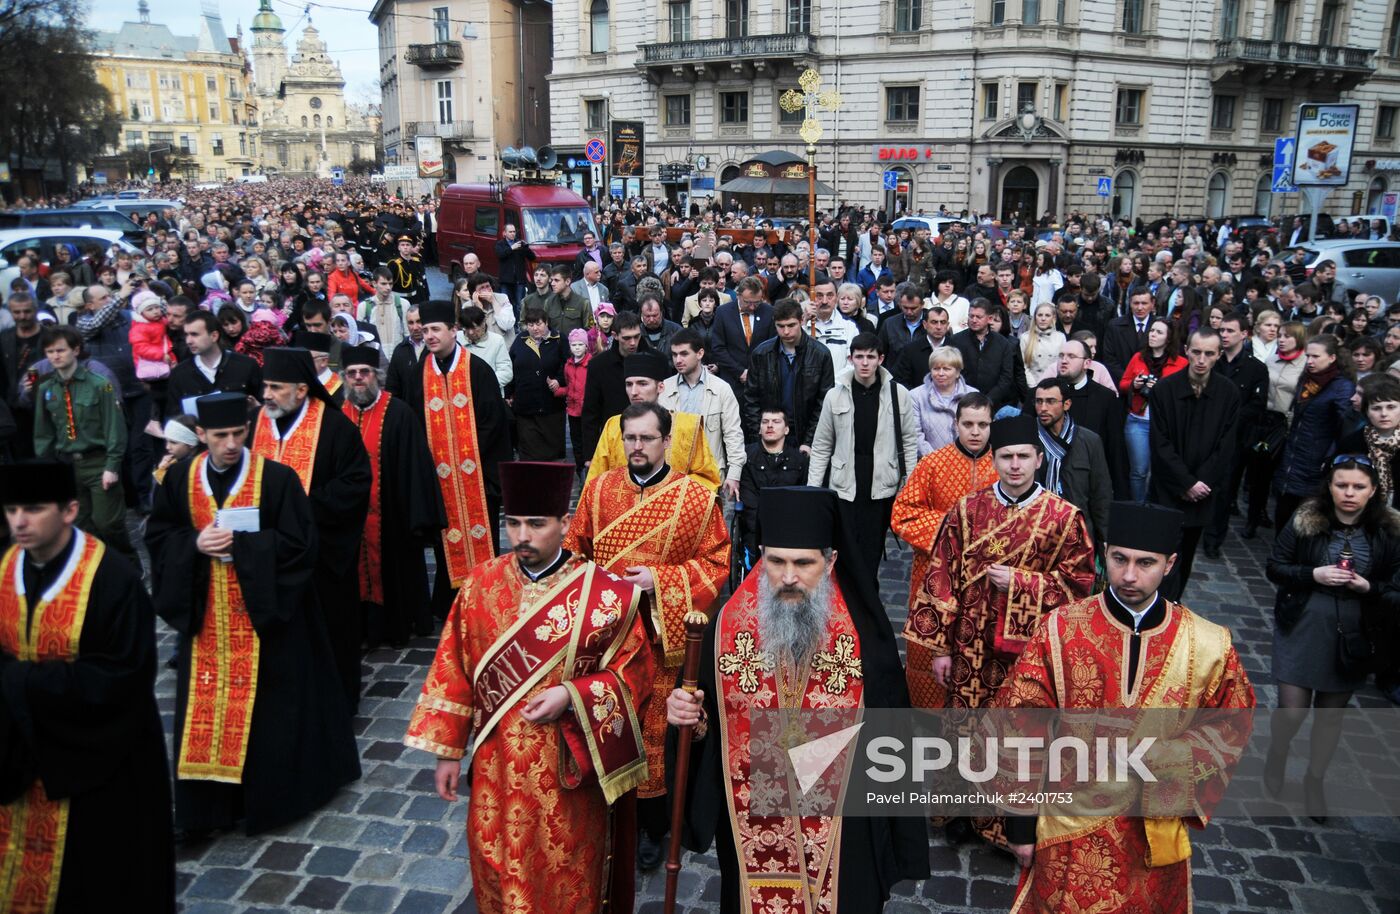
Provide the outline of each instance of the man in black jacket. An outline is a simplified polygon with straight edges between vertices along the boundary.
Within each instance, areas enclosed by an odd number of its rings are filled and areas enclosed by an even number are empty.
[[[1240,401],[1237,442],[1227,478],[1229,483],[1214,498],[1213,516],[1204,538],[1205,555],[1209,558],[1219,558],[1231,511],[1235,507],[1246,461],[1250,440],[1266,408],[1270,381],[1267,367],[1253,355],[1247,318],[1233,312],[1222,319],[1219,329],[1223,352],[1213,372],[1234,383],[1238,390]]]
[[[786,412],[778,405],[768,405],[760,409],[759,440],[747,446],[747,457],[740,479],[740,501],[742,507],[742,546],[748,553],[748,565],[757,558],[759,543],[759,505],[760,493],[764,488],[785,486],[806,485],[809,455],[788,441],[790,425]]]
[[[194,398],[216,392],[237,392],[248,396],[250,412],[260,407],[263,390],[261,369],[254,359],[221,346],[222,333],[217,318],[208,311],[197,311],[187,316],[185,323],[185,341],[192,356],[171,368],[167,389],[164,420],[186,414],[193,415]]]
[[[1080,340],[1067,340],[1061,347],[1057,362],[1057,376],[1068,384],[1075,423],[1091,430],[1102,440],[1116,497],[1127,498],[1127,469],[1123,425],[1123,407],[1114,392],[1098,382],[1092,375],[1088,345]],[[1034,406],[1033,402],[1028,404],[1028,410]]]
[[[583,399],[581,416],[583,435],[582,447],[587,461],[595,451],[602,431],[608,419],[621,413],[630,402],[626,393],[622,362],[625,357],[634,354],[645,345],[639,316],[634,311],[619,311],[612,327],[616,340],[610,349],[593,357],[589,364]]]
[[[994,267],[989,263],[983,263],[977,268],[976,281],[963,290],[962,295],[970,301],[982,298],[990,302],[997,299],[997,293]]]
[[[396,397],[404,398],[414,375],[421,372],[422,360],[426,351],[420,313],[418,305],[412,305],[405,310],[404,317],[408,335],[396,346],[390,356],[385,381],[385,389]]]
[[[950,344],[950,323],[948,313],[943,307],[934,305],[923,312],[922,332],[901,350],[892,373],[897,381],[913,393],[929,373],[929,359],[934,349]]]
[[[750,354],[760,343],[774,336],[773,309],[765,300],[764,283],[756,277],[746,277],[736,287],[737,301],[722,305],[717,309],[710,333],[711,348],[710,354],[718,366],[720,375],[738,395],[745,389],[750,365]]]
[[[993,402],[993,414],[1002,407],[1017,400],[1018,387],[1015,376],[1014,344],[1008,337],[990,331],[988,315],[992,307],[986,299],[976,299],[970,305],[968,311],[968,328],[953,335],[949,342],[962,353],[964,365],[963,377],[971,387],[987,395]]]
[[[518,336],[511,346],[509,353],[513,368],[513,380],[505,389],[514,415],[518,458],[529,461],[561,461],[565,458],[564,381],[564,364],[569,352],[559,335],[551,329],[547,314],[541,309],[531,308],[522,312],[521,321],[525,333]]]
[[[752,442],[758,439],[761,404],[780,404],[791,418],[792,441],[809,454],[826,392],[834,386],[834,365],[829,349],[804,333],[801,324],[801,304],[794,299],[783,299],[773,309],[774,337],[758,345],[751,354],[742,408],[746,441]]]
[[[1161,588],[1163,597],[1178,602],[1189,580],[1196,549],[1214,510],[1214,499],[1225,497],[1237,443],[1240,399],[1236,384],[1214,371],[1222,350],[1219,333],[1205,326],[1191,335],[1187,345],[1188,368],[1156,382],[1149,396],[1152,501],[1184,512],[1183,527],[1177,562]]]
[[[495,253],[499,266],[499,280],[504,292],[515,308],[518,317],[522,299],[526,293],[525,286],[529,277],[529,263],[538,259],[526,241],[517,237],[517,226],[512,223],[507,223],[503,231],[503,237],[496,242]]]
[[[1110,373],[1115,384],[1120,380],[1132,356],[1144,347],[1147,336],[1147,328],[1155,308],[1154,295],[1145,285],[1132,289],[1129,304],[1130,313],[1116,318],[1108,322],[1100,344],[1101,360]]]

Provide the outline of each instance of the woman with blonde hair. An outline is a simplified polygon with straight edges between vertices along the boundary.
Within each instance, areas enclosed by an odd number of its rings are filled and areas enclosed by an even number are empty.
[[[954,424],[957,404],[962,395],[975,391],[962,376],[963,360],[960,350],[951,346],[941,346],[934,349],[929,356],[929,371],[920,387],[911,392],[914,414],[918,427],[918,451],[921,458],[951,443],[956,437]]]
[[[1027,386],[1032,388],[1044,377],[1056,367],[1060,350],[1066,339],[1064,333],[1055,328],[1056,311],[1054,305],[1047,301],[1039,304],[1035,307],[1031,326],[1020,340]]]
[[[1270,309],[1260,310],[1255,318],[1254,329],[1251,339],[1251,345],[1254,357],[1267,365],[1278,350],[1278,342],[1279,332],[1283,322],[1280,312]]]

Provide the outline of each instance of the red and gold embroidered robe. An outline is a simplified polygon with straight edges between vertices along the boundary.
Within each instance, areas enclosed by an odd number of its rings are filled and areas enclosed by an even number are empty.
[[[385,417],[392,394],[383,390],[378,399],[369,408],[362,410],[348,401],[342,405],[342,412],[357,426],[369,457],[371,468],[371,484],[369,504],[357,566],[360,577],[361,600],[381,605],[385,603],[382,560],[383,534],[381,443]]]
[[[653,665],[639,611],[640,593],[591,563],[573,556],[557,571],[532,583],[520,570],[515,555],[505,555],[473,568],[457,595],[404,742],[442,758],[462,758],[470,742],[472,753],[467,834],[476,902],[483,914],[592,914],[603,909],[611,847],[609,804],[647,776],[638,720],[650,693]],[[571,707],[556,723],[534,724],[520,716],[521,707],[541,692],[561,683],[570,689]]]
[[[1056,610],[1042,624],[1010,672],[994,703],[1003,708],[1113,709],[1160,709],[1145,723],[1156,731],[1169,722],[1171,731],[1161,734],[1146,760],[1158,781],[1140,784],[1142,811],[1192,809],[1195,815],[1162,817],[1040,815],[1033,867],[1024,873],[1012,910],[1024,914],[1064,914],[1089,910],[1116,911],[1188,912],[1191,906],[1189,827],[1203,829],[1249,739],[1254,692],[1226,629],[1200,618],[1179,604],[1167,603],[1163,622],[1140,636],[1137,684],[1129,691],[1128,670],[1131,630],[1112,617],[1099,595]],[[1188,709],[1241,709],[1241,713],[1193,718]],[[1180,716],[1167,713],[1171,709],[1184,709]]]
[[[489,526],[493,521],[488,508],[475,416],[469,366],[472,355],[459,345],[454,351],[452,364],[445,375],[433,357],[425,357],[422,362],[423,400],[428,442],[440,484],[449,522],[442,534],[444,554],[452,587],[459,588],[472,568],[494,556],[494,549]]]
[[[284,464],[296,472],[305,492],[310,493],[317,450],[322,422],[326,405],[315,397],[308,397],[305,402],[305,412],[283,437],[276,423],[264,410],[259,412],[252,444],[249,449],[258,456]]]
[[[101,541],[74,528],[76,560],[72,571],[48,600],[36,595],[32,620],[26,625],[26,601],[11,583],[19,578],[23,550],[12,546],[0,561],[0,649],[19,661],[76,661],[93,582],[106,547]],[[17,914],[43,914],[53,911],[57,899],[69,821],[70,800],[48,798],[41,780],[35,778],[25,793],[0,809],[0,910]]]
[[[684,655],[684,616],[692,610],[709,614],[727,576],[730,550],[727,528],[712,491],[674,468],[664,479],[643,489],[633,481],[626,466],[612,470],[584,484],[564,547],[603,565],[615,575],[625,576],[629,567],[644,566],[651,571],[655,584],[654,592],[646,598],[643,613],[652,637],[652,653],[656,671],[652,699],[644,719],[644,733],[650,776],[637,793],[642,798],[665,795],[664,747],[666,731],[665,698],[676,683]]]
[[[927,455],[919,461],[906,484],[896,497],[892,510],[891,529],[913,548],[913,558],[908,609],[930,601],[926,587],[934,540],[946,514],[962,498],[995,482],[996,474],[989,448],[980,458],[970,458],[954,443]],[[927,708],[943,708],[946,702],[946,692],[933,679],[931,671],[933,655],[924,643],[908,640],[906,674],[912,706]],[[940,624],[939,617],[933,616],[925,620],[935,625]]]

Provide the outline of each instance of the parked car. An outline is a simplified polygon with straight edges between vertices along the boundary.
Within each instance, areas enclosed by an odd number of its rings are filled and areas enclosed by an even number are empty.
[[[142,198],[140,199],[121,199],[85,200],[76,205],[79,208],[114,211],[129,219],[135,215],[143,220],[148,213],[155,212],[159,218],[164,218],[163,213],[168,210],[181,210],[184,204],[177,200]]]
[[[39,250],[42,264],[49,265],[56,245],[66,243],[76,245],[81,250],[84,245],[95,242],[135,254],[139,254],[139,249],[125,240],[121,231],[101,229],[56,228],[36,228],[32,229],[10,229],[0,230],[0,295],[8,296],[9,284],[20,274],[15,261],[26,251],[32,249]]]
[[[1356,214],[1336,217],[1335,222],[1348,222],[1354,230],[1359,227],[1369,232],[1379,227],[1381,239],[1389,239],[1394,225],[1390,217],[1383,214]],[[1352,240],[1364,240],[1353,235]]]
[[[91,208],[68,208],[64,209],[37,209],[0,212],[0,229],[53,228],[110,229],[122,232],[124,237],[133,244],[140,245],[144,239],[144,230],[124,214],[114,210]]]
[[[1331,259],[1337,265],[1336,288],[1380,296],[1387,302],[1394,302],[1400,295],[1400,242],[1353,240],[1323,240],[1299,245],[1307,251],[1307,272],[1310,277],[1318,262]]]

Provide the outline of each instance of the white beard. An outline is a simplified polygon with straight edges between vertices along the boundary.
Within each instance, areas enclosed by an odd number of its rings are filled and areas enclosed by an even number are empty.
[[[832,605],[832,585],[830,575],[826,574],[813,592],[794,598],[779,598],[765,574],[758,579],[758,606],[760,642],[764,649],[793,662],[799,661],[811,654],[824,636]]]

